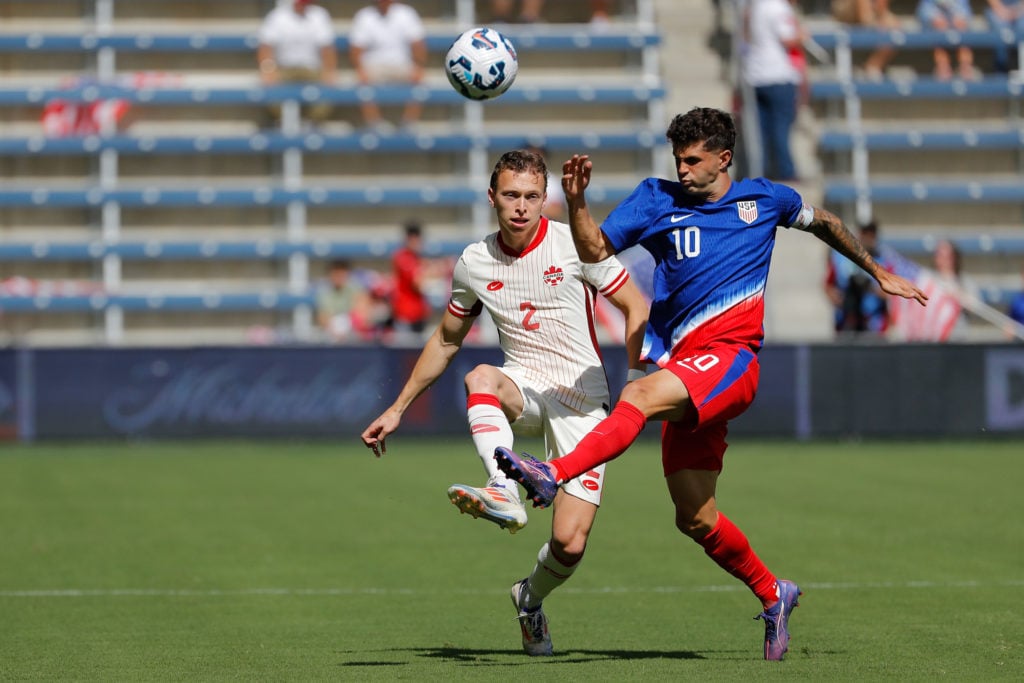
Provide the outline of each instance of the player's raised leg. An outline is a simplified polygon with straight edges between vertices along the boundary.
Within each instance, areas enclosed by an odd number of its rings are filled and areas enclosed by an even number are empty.
[[[625,390],[623,396],[610,415],[584,436],[569,454],[544,463],[527,454],[518,455],[509,449],[498,449],[494,456],[500,469],[511,478],[522,484],[536,507],[547,507],[553,500],[559,484],[577,477],[621,455],[641,432],[646,424],[646,418],[642,410],[627,401]]]
[[[509,478],[522,484],[526,490],[528,496],[533,502],[535,507],[548,507],[554,501],[559,484],[555,477],[553,467],[525,453],[521,456],[508,448],[498,446],[494,452],[494,458],[498,466]]]
[[[477,518],[482,518],[492,522],[514,534],[527,524],[528,518],[524,507],[519,497],[515,483],[507,480],[498,481],[490,479],[485,487],[474,487],[463,484],[454,484],[448,488],[448,496],[451,502],[463,512]]]
[[[494,366],[479,365],[467,374],[465,380],[467,391],[467,417],[474,445],[488,476],[487,483],[481,488],[456,483],[448,489],[449,500],[464,513],[491,521],[514,534],[527,524],[528,518],[519,496],[518,485],[499,470],[493,456],[495,447],[513,444],[513,433],[503,405],[503,400],[517,414],[522,411],[522,400],[519,390],[511,380]]]

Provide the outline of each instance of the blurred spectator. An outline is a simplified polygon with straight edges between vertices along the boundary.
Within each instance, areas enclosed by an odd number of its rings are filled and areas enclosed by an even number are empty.
[[[120,98],[113,98],[86,102],[79,102],[61,99],[49,100],[44,106],[41,121],[44,134],[48,137],[63,137],[97,135],[113,135],[127,128],[127,117],[131,106],[128,100]]]
[[[597,33],[602,33],[608,30],[610,26],[610,4],[609,0],[590,0],[591,14],[590,24],[593,31]]]
[[[832,5],[833,16],[838,20],[849,25],[885,31],[898,29],[900,25],[898,18],[890,11],[889,0],[833,0]],[[865,75],[872,80],[881,80],[884,75],[884,69],[896,54],[895,48],[891,46],[883,46],[874,50],[867,58],[864,65]]]
[[[544,0],[522,0],[519,4],[519,13],[515,12],[516,0],[492,0],[492,21],[500,23],[519,23],[530,24],[542,21],[542,12],[544,5]],[[594,32],[601,32],[606,31],[610,24],[610,0],[590,0],[591,15],[590,22]]]
[[[419,84],[423,80],[427,54],[424,25],[418,12],[411,6],[391,0],[375,0],[372,4],[357,11],[350,29],[350,57],[360,84],[368,85],[394,83]],[[375,128],[388,128],[382,117],[380,107],[374,102],[362,102],[361,109],[364,125]],[[402,117],[402,125],[407,127],[419,122],[423,104],[411,98],[405,105]]]
[[[839,336],[865,333],[882,335],[888,327],[889,317],[886,295],[879,289],[874,279],[848,259],[833,250],[829,253],[825,286],[825,291],[834,311],[834,329]],[[878,225],[873,221],[859,227],[859,239],[869,253],[885,268],[891,270],[885,259],[880,254],[878,247]]]
[[[991,30],[1004,33],[1008,31],[1015,32],[1019,40],[1024,34],[1024,0],[987,0],[985,15]],[[1011,70],[1010,55],[1010,50],[1006,44],[1000,43],[993,51],[995,71],[1002,73],[1007,73]]]
[[[124,131],[132,124],[134,110],[129,100],[124,98],[105,98],[83,101],[59,98],[46,101],[40,121],[46,137],[58,137],[100,135],[113,135]],[[104,85],[111,85],[131,89],[170,87],[180,87],[182,79],[180,75],[159,71],[142,71],[118,74],[113,82],[100,82],[95,76],[69,76],[61,79],[59,89],[78,90]]]
[[[751,0],[744,16],[746,42],[742,60],[743,79],[754,89],[764,163],[763,175],[775,181],[793,181],[797,179],[790,148],[790,132],[797,115],[798,91],[801,75],[790,57],[789,50],[802,48],[801,28],[790,0]]]
[[[799,44],[795,44],[788,47],[787,52],[791,63],[798,73],[800,78],[797,93],[797,108],[798,116],[800,108],[810,104],[810,87],[807,54],[803,43],[806,37],[801,25]],[[799,0],[789,0],[796,14],[798,10]]]
[[[423,238],[421,225],[415,222],[409,222],[404,227],[404,243],[394,254],[392,259],[393,273],[393,285],[391,305],[392,321],[396,342],[409,342],[420,339],[431,314],[431,308],[425,291],[426,279],[425,264],[422,256]]]
[[[950,240],[942,239],[936,244],[933,256],[933,265],[939,285],[955,297],[960,306],[959,314],[948,339],[963,339],[966,335],[969,324],[967,310],[973,301],[977,300],[980,294],[980,288],[973,278],[963,273],[962,266],[962,257],[958,248]]]
[[[376,322],[374,318],[371,294],[359,279],[354,277],[351,263],[343,258],[331,262],[328,268],[327,279],[316,298],[317,323],[332,342],[343,342],[374,339]]]
[[[514,11],[515,0],[492,0],[491,4],[493,21],[497,22],[510,23],[517,21],[521,23],[534,23],[540,20],[543,7],[545,0],[522,0],[519,12],[517,16]]]
[[[969,0],[919,0],[916,11],[916,15],[923,29],[942,31],[953,30],[963,32],[968,30],[972,15]],[[936,79],[947,80],[952,79],[953,73],[950,56],[943,47],[937,47],[933,49]],[[973,51],[968,45],[960,45],[957,49],[957,64],[960,77],[969,80],[975,77],[973,66]]]
[[[546,166],[549,170],[546,191],[546,201],[542,210],[543,216],[556,221],[565,222],[567,218],[567,206],[561,183],[561,162],[552,167],[546,148],[534,145],[527,145],[525,149],[538,155],[545,159]],[[554,173],[552,168],[557,169]]]
[[[293,83],[321,83],[327,85],[334,84],[336,78],[337,56],[332,19],[327,11],[309,0],[279,0],[276,7],[267,14],[260,29],[257,56],[261,81],[268,86]],[[309,107],[306,114],[313,122],[321,122],[329,116],[331,109],[328,103],[316,103]],[[280,113],[280,108],[276,107],[271,110],[277,118]]]

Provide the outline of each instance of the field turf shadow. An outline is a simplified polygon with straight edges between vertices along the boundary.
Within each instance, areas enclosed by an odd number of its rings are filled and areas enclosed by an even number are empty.
[[[635,660],[656,659],[683,660],[706,659],[703,655],[693,651],[681,650],[676,651],[652,650],[599,649],[569,649],[556,651],[551,658],[525,658],[524,662],[537,662],[547,660],[555,662],[580,662],[610,660]],[[448,661],[482,664],[495,663],[508,664],[505,658],[509,655],[522,656],[522,649],[480,649],[449,647],[416,648],[408,650],[422,657],[441,659]]]

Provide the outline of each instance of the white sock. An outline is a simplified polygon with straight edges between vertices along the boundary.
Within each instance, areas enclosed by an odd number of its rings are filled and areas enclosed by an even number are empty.
[[[488,481],[494,480],[499,483],[504,484],[506,480],[505,474],[498,469],[494,456],[495,449],[499,446],[511,448],[513,444],[513,433],[509,422],[501,408],[496,396],[488,394],[475,393],[469,395],[467,402],[467,417],[470,428],[471,436],[479,456],[488,474]]]
[[[545,543],[540,550],[535,567],[529,577],[523,602],[523,606],[529,609],[537,608],[550,593],[569,579],[579,565],[579,561],[570,566],[559,561],[550,550],[549,543]]]

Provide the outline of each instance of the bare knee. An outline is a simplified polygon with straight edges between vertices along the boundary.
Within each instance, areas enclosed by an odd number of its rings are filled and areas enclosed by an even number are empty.
[[[646,405],[647,390],[642,386],[642,382],[629,382],[623,388],[618,399],[638,407]]]
[[[585,551],[587,542],[587,533],[576,532],[569,534],[563,534],[553,533],[549,546],[551,550],[559,560],[559,561],[568,566],[575,564],[580,561]]]
[[[556,498],[549,546],[554,554],[566,565],[573,565],[581,559],[585,551],[591,529],[594,523],[598,506],[567,493],[562,489]]]
[[[501,374],[495,367],[485,364],[481,364],[472,369],[465,375],[464,382],[467,393],[483,393],[496,394],[497,392]]]
[[[693,540],[698,541],[712,531],[717,520],[717,512],[705,510],[692,511],[676,507],[675,524],[678,530]]]

